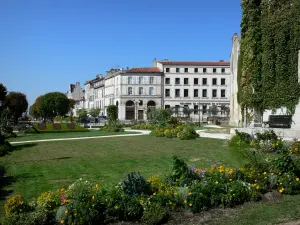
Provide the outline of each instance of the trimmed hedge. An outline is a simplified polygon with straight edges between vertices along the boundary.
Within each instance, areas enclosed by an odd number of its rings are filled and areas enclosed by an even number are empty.
[[[60,124],[46,123],[48,124],[43,123],[43,125],[41,124],[35,124],[33,128],[37,130],[37,132],[42,133],[52,133],[69,132],[89,132],[89,130],[83,127],[79,126],[75,124],[66,124],[64,123]],[[40,127],[43,128],[45,127],[45,129],[39,129]]]

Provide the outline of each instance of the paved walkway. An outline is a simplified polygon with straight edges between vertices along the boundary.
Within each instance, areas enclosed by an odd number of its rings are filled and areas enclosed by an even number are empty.
[[[230,139],[232,135],[231,134],[223,133],[206,133],[205,130],[198,130],[196,131],[200,136],[201,137],[208,138],[223,139]]]
[[[138,132],[140,133],[132,134],[120,134],[116,135],[100,136],[85,137],[67,138],[46,139],[42,140],[32,140],[24,141],[10,142],[11,144],[15,144],[32,143],[43,142],[60,141],[78,140],[91,139],[108,138],[120,137],[137,136],[143,135],[147,135],[151,133],[151,131],[147,130],[134,130],[130,129],[126,130],[125,128],[125,131],[132,132]]]

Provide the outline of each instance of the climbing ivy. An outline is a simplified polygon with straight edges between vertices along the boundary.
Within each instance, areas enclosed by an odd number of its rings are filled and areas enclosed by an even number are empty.
[[[241,24],[241,44],[238,74],[238,83],[239,87],[238,100],[242,109],[247,108],[252,108],[257,110],[274,109],[282,107],[286,107],[293,114],[295,106],[299,102],[300,94],[300,87],[298,81],[298,51],[300,48],[300,0],[242,0],[242,6],[243,14]]]

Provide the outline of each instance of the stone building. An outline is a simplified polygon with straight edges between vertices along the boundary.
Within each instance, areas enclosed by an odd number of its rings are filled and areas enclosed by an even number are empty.
[[[70,83],[69,88],[66,94],[67,98],[75,100],[75,106],[72,113],[73,113],[73,117],[74,116],[78,115],[76,113],[78,109],[81,109],[85,107],[84,105],[85,101],[85,95],[84,90],[80,87],[80,83],[78,82],[75,83],[77,84],[71,84]]]
[[[153,66],[159,68],[163,73],[163,102],[164,108],[169,108],[176,112],[181,107],[183,107],[191,112],[189,117],[194,121],[206,121],[207,117],[211,116],[210,111],[211,108],[216,108],[217,110],[216,116],[224,117],[228,115],[222,107],[229,108],[230,103],[231,81],[230,63],[222,60],[215,62],[201,62],[173,61],[165,60],[159,61],[153,60]]]

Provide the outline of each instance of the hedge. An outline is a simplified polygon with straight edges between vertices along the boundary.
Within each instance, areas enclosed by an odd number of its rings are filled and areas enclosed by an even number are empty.
[[[64,123],[60,124],[49,123],[45,124],[46,123],[42,123],[40,124],[35,124],[34,127],[39,133],[52,133],[69,132],[89,132],[89,130],[85,128],[73,123],[74,124],[68,124]],[[46,127],[45,128],[45,129],[42,128]],[[57,128],[61,127],[60,128],[60,129]],[[41,128],[43,129],[40,129]]]

